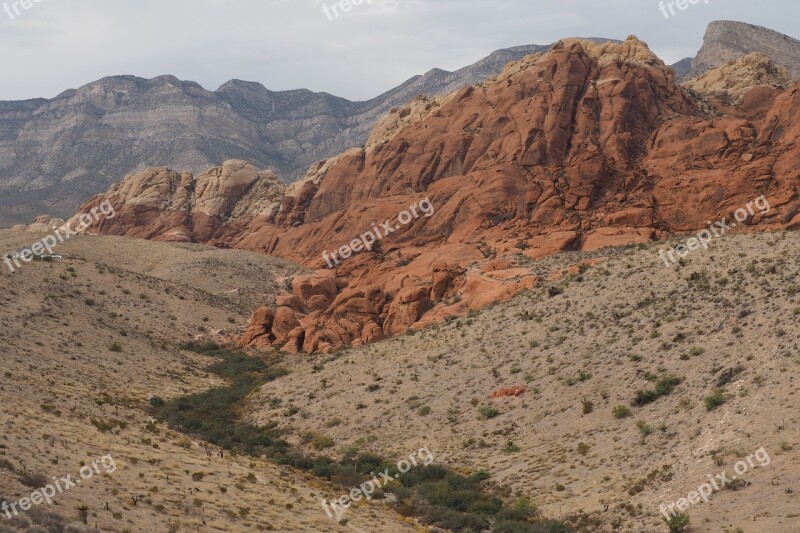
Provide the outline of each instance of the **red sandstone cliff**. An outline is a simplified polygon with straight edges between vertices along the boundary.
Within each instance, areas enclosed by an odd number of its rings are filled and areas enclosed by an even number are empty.
[[[747,72],[729,64],[690,89],[676,86],[673,71],[633,37],[620,44],[564,40],[548,51],[508,65],[501,75],[478,86],[430,100],[421,97],[381,119],[367,145],[313,166],[304,180],[284,188],[271,173],[260,173],[244,162],[231,161],[198,177],[157,168],[138,173],[82,206],[81,213],[108,199],[119,213],[89,231],[154,239],[202,242],[269,253],[321,269],[315,274],[294,279],[293,294],[280,299],[278,310],[259,308],[241,342],[241,346],[279,346],[289,351],[311,351],[369,342],[507,298],[537,282],[526,269],[516,268],[514,256],[537,258],[565,249],[595,250],[606,246],[645,242],[674,233],[698,230],[764,194],[773,209],[747,221],[757,227],[795,227],[800,220],[796,187],[800,182],[800,150],[797,146],[799,86],[769,82],[779,70],[769,60],[744,62]],[[436,210],[431,217],[419,217],[382,240],[372,251],[360,252],[329,271],[321,254],[338,248],[387,219],[395,227],[397,214],[427,197]],[[736,83],[719,82],[719,78],[736,77]]]

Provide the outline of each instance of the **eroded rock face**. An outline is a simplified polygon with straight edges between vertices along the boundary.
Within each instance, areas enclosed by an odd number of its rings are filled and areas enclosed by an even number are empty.
[[[114,185],[106,194],[98,195],[83,206],[78,214],[66,223],[75,227],[80,214],[85,213],[107,201],[115,208],[114,218],[101,217],[87,231],[105,234],[177,242],[212,242],[223,233],[242,221],[260,217],[270,219],[276,214],[283,198],[284,187],[272,172],[260,172],[244,161],[231,160],[218,167],[210,169],[195,179],[191,173],[185,172],[180,174],[167,168],[152,168],[126,177],[122,183]]]
[[[215,91],[207,91],[195,83],[164,75],[149,80],[128,76],[107,77],[74,90],[67,90],[55,98],[0,102],[0,228],[30,220],[44,204],[59,218],[71,213],[89,196],[110,186],[109,177],[125,175],[144,165],[163,165],[192,171],[196,174],[234,154],[263,168],[271,168],[290,181],[300,178],[312,162],[341,152],[348,147],[363,144],[378,119],[394,107],[405,104],[417,94],[446,94],[498,74],[506,63],[535,51],[547,50],[547,46],[531,45],[499,50],[476,63],[452,72],[436,69],[410,79],[389,91],[365,101],[355,102],[328,94],[302,90],[272,91],[258,83],[232,79]]]
[[[273,254],[320,270],[293,279],[291,296],[284,297],[273,315],[257,311],[240,346],[278,346],[287,351],[328,351],[344,345],[366,343],[502,301],[537,284],[537,278],[516,263],[515,257],[539,258],[563,250],[594,250],[699,230],[764,194],[773,209],[747,221],[758,228],[800,226],[800,201],[795,190],[800,180],[799,116],[800,88],[760,85],[742,94],[739,102],[709,102],[676,85],[673,72],[634,36],[622,43],[601,44],[571,39],[558,42],[550,51],[510,63],[497,78],[436,100],[417,99],[380,122],[366,148],[356,148],[312,167],[304,180],[287,188],[240,162],[230,162],[196,180],[161,168],[135,175],[82,208],[109,198],[120,214],[92,230],[107,233],[161,239],[181,238]],[[376,244],[328,266],[329,254],[385,221],[392,231]],[[400,225],[397,215],[424,200],[434,208]]]
[[[273,310],[267,307],[260,307],[252,316],[247,329],[242,337],[238,342],[238,346],[242,348],[247,347],[270,347],[274,341],[273,326],[275,319],[275,314]]]

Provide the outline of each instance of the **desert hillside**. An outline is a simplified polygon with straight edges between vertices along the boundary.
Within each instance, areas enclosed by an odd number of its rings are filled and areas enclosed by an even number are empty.
[[[56,528],[71,524],[69,531],[137,532],[216,531],[353,531],[330,520],[323,512],[318,500],[338,495],[330,485],[263,460],[226,453],[221,459],[216,448],[151,421],[151,397],[167,400],[225,384],[223,380],[207,371],[211,358],[178,349],[180,343],[202,335],[234,333],[245,325],[252,306],[281,292],[285,278],[301,271],[300,267],[259,254],[191,245],[175,245],[106,237],[82,237],[61,245],[64,261],[31,263],[12,275],[4,265],[0,274],[0,340],[3,344],[0,383],[0,501],[15,502],[50,482],[51,476],[77,478],[81,467],[110,455],[97,475],[60,495],[53,506],[8,519],[0,514],[0,531],[46,531],[30,524]],[[392,531],[414,531],[412,525],[378,505],[349,513],[350,526],[367,530],[374,524],[382,524]],[[2,231],[0,247],[8,250],[31,242],[32,234]],[[79,508],[84,508],[89,528],[81,529]]]
[[[542,280],[538,286],[478,313],[362,347],[323,354],[270,353],[288,373],[277,376],[237,407],[241,420],[279,432],[297,450],[340,457],[356,451],[400,458],[425,447],[440,465],[469,476],[486,472],[485,488],[511,501],[525,497],[542,515],[557,518],[577,532],[666,532],[659,512],[721,472],[731,476],[738,463],[762,448],[761,458],[734,483],[687,509],[692,531],[794,533],[797,524],[798,418],[794,403],[798,301],[796,262],[800,236],[793,232],[727,235],[668,267],[659,253],[677,242],[563,253],[524,264],[530,275]],[[214,359],[180,348],[185,341],[240,334],[246,326],[248,301],[275,298],[285,277],[299,271],[297,266],[249,252],[109,237],[80,237],[64,245],[64,261],[32,263],[14,275],[2,274],[4,373],[0,394],[4,406],[0,472],[5,500],[29,494],[45,475],[64,475],[109,454],[117,467],[65,493],[49,511],[29,518],[39,523],[72,522],[78,532],[83,508],[89,525],[103,531],[178,531],[210,528],[221,531],[413,531],[420,523],[398,516],[389,502],[363,502],[345,511],[342,525],[324,515],[318,500],[335,498],[342,489],[300,471],[229,450],[219,459],[215,446],[152,420],[151,397],[169,401],[225,385],[223,379],[208,370]],[[28,241],[31,235],[3,232],[0,243],[8,247]]]
[[[528,264],[531,271],[543,276],[541,286],[479,313],[361,348],[290,358],[291,374],[263,388],[250,404],[250,419],[258,424],[277,423],[292,433],[323,432],[340,450],[355,444],[389,456],[426,446],[450,465],[468,471],[489,470],[492,483],[507,494],[525,495],[547,515],[561,518],[587,532],[666,532],[658,507],[678,500],[726,469],[730,478],[736,463],[763,447],[771,462],[748,470],[739,481],[688,509],[693,532],[795,533],[800,523],[797,477],[800,470],[796,372],[800,361],[797,346],[800,299],[797,284],[800,234],[782,232],[730,236],[668,268],[658,256],[663,244],[564,254]],[[489,397],[502,390],[507,397]],[[675,377],[674,388],[663,385]]]

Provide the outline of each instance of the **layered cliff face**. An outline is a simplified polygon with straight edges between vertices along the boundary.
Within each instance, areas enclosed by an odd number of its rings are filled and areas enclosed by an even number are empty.
[[[797,116],[800,97],[797,85],[786,89],[749,81],[748,91],[720,100],[724,85],[708,95],[694,94],[676,85],[673,71],[633,36],[622,43],[599,44],[577,40],[559,41],[551,50],[510,63],[497,78],[438,99],[418,99],[381,120],[367,145],[311,167],[306,178],[288,188],[241,162],[230,162],[196,179],[160,168],[127,178],[123,184],[83,205],[82,213],[109,199],[120,214],[90,231],[167,240],[183,239],[253,250],[295,260],[320,271],[293,279],[292,293],[279,300],[277,309],[260,308],[241,342],[242,346],[277,345],[288,351],[313,351],[369,342],[501,300],[538,283],[528,270],[518,266],[520,258],[539,258],[561,250],[597,250],[606,246],[640,243],[672,234],[700,230],[764,194],[772,209],[749,218],[746,223],[760,228],[796,226],[800,221],[796,187],[800,180]],[[368,249],[331,263],[330,254],[386,221],[386,235]],[[423,202],[432,207],[421,216],[403,218],[402,213]]]
[[[800,80],[800,41],[770,29],[746,23],[720,20],[712,22],[708,25],[703,45],[695,58],[686,66],[686,59],[676,65],[684,79],[695,78],[710,70],[752,53],[760,53],[766,55],[777,63],[788,67],[792,80]]]

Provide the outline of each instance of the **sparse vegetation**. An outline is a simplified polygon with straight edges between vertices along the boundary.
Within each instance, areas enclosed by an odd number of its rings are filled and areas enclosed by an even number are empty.
[[[676,387],[682,383],[684,379],[674,376],[666,376],[658,381],[654,389],[644,390],[638,390],[632,404],[634,406],[642,406],[654,402],[661,397],[666,396],[672,393]]]
[[[632,413],[628,407],[623,405],[617,405],[612,409],[612,413],[615,418],[620,419],[629,417]]]
[[[357,485],[377,472],[397,472],[397,466],[377,456],[348,450],[339,461],[325,456],[311,457],[291,447],[274,427],[256,427],[239,421],[236,412],[239,403],[255,388],[284,374],[274,359],[255,357],[219,349],[216,345],[187,344],[182,347],[221,359],[208,369],[232,381],[230,386],[172,400],[152,408],[157,417],[169,423],[171,427],[236,452],[257,456],[267,456],[277,463],[308,471],[345,488]],[[493,521],[507,532],[536,530],[545,533],[569,533],[569,528],[563,523],[539,518],[534,508],[520,503],[508,506],[498,497],[487,493],[481,484],[486,478],[482,472],[468,476],[450,471],[441,465],[418,465],[382,490],[397,496],[397,508],[401,514],[418,517],[425,524],[455,531],[470,531],[487,529]],[[317,433],[305,437],[318,450],[332,447],[333,440]],[[482,416],[492,418],[500,412],[483,405]],[[507,452],[519,451],[518,447],[509,440]]]
[[[670,533],[680,533],[686,531],[690,523],[690,519],[688,514],[679,512],[679,513],[672,515],[668,520],[666,517],[662,517],[662,520],[667,524]]]
[[[727,402],[727,398],[724,389],[717,389],[714,393],[706,397],[704,401],[707,411],[712,411],[719,407]]]

